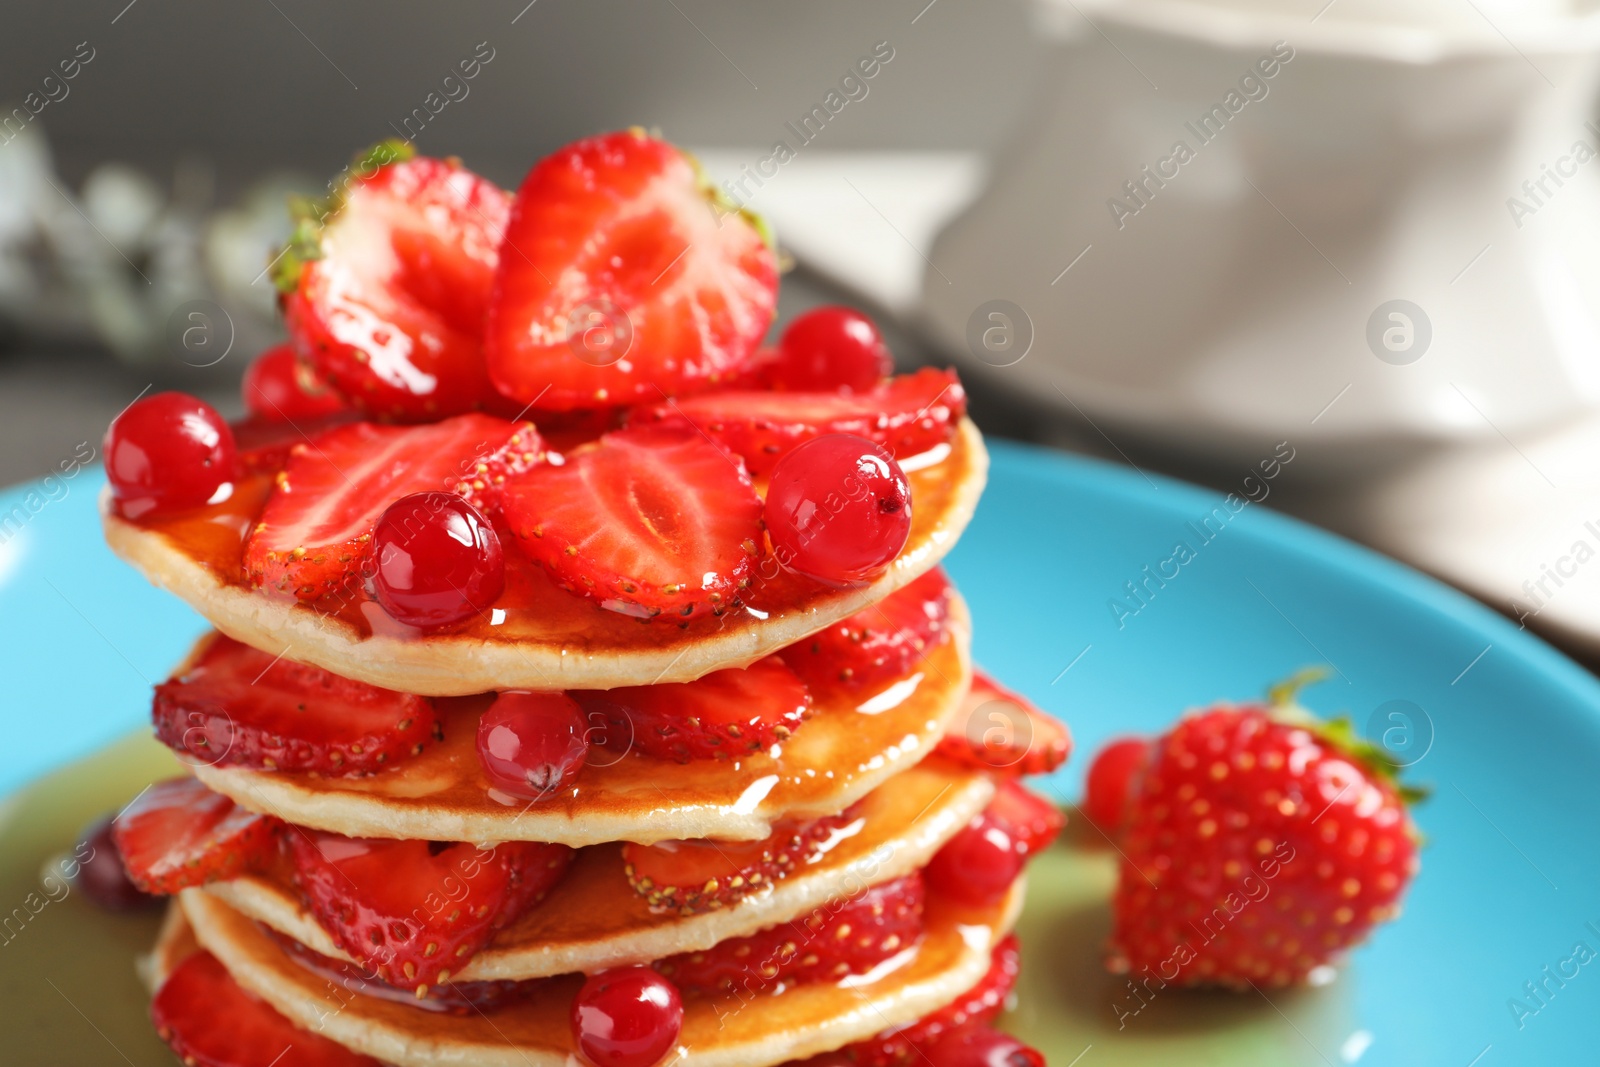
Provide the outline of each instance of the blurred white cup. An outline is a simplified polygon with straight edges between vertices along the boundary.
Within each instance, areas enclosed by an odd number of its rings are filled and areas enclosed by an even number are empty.
[[[1591,413],[1600,403],[1600,126],[1590,122],[1600,68],[1600,18],[1595,5],[1521,0],[1037,0],[1038,24],[1060,44],[1030,119],[995,162],[988,190],[937,238],[923,282],[922,315],[934,334],[963,359],[965,370],[1037,396],[1118,439],[1176,451],[1205,464],[1253,463],[1265,442],[1294,441],[1301,474],[1342,479],[1473,439],[1510,435]],[[1029,335],[1024,358],[1003,345],[1007,328]]]

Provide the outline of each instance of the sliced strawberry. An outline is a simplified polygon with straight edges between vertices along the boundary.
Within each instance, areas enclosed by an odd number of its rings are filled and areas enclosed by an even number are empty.
[[[947,1031],[919,1051],[927,1061],[939,1067],[989,1067],[1002,1064],[1006,1067],[1047,1067],[1044,1055],[1036,1049],[1027,1046],[1013,1036],[981,1023],[974,1023]]]
[[[275,269],[285,319],[299,354],[354,405],[375,417],[405,421],[430,420],[494,405],[498,401],[485,369],[482,343],[490,291],[509,212],[508,194],[454,162],[413,156],[410,146],[391,141],[375,146],[336,179],[340,186],[328,201],[301,204],[296,231]]]
[[[551,978],[474,980],[454,979],[431,987],[424,996],[418,997],[414,989],[397,987],[376,979],[360,964],[322,955],[286,935],[264,926],[264,931],[299,965],[347,991],[424,1010],[456,1015],[470,1015],[489,1012],[527,999],[540,991],[548,990]]]
[[[922,934],[925,891],[921,875],[915,873],[871,888],[848,900],[832,901],[809,914],[748,936],[728,939],[705,951],[675,955],[656,963],[654,968],[682,990],[717,994],[738,991],[756,992],[773,985],[831,981],[867,971],[916,943]]]
[[[740,391],[772,391],[774,368],[778,365],[780,357],[778,349],[766,346],[759,346],[743,366],[736,372],[723,378],[720,384],[724,389]]]
[[[743,469],[693,430],[644,428],[619,431],[565,455],[564,462],[544,464],[506,481],[500,506],[522,549],[567,590],[597,600],[603,608],[644,619],[662,615],[680,621],[705,613],[723,614],[747,582],[763,544],[760,501]]]
[[[946,1034],[964,1026],[991,1022],[1001,1013],[1020,973],[1019,943],[1016,935],[1009,935],[997,944],[992,952],[990,968],[977,985],[950,1004],[907,1026],[889,1030],[841,1050],[857,1067],[904,1067],[928,1062],[922,1052]]]
[[[699,759],[730,759],[765,750],[786,740],[810,714],[811,696],[804,682],[776,656],[768,656],[747,668],[716,671],[690,683],[665,683],[597,691],[574,691],[571,695],[583,705],[590,722],[600,729],[608,751],[626,752],[631,748],[650,756],[684,762]]]
[[[505,395],[553,411],[657,401],[730,376],[747,360],[769,327],[776,304],[777,259],[754,220],[724,202],[685,153],[636,129],[594,137],[566,146],[535,165],[516,194],[506,238],[507,249],[496,274],[485,344],[489,373]]]
[[[509,439],[501,446],[489,452],[476,455],[472,464],[451,487],[486,513],[498,513],[501,491],[508,480],[526,473],[544,460],[546,453],[541,435],[532,423],[517,423]]]
[[[166,895],[213,880],[225,880],[263,864],[276,852],[279,823],[275,819],[249,812],[189,776],[153,783],[114,819],[111,833],[130,880],[144,892]]]
[[[373,970],[383,982],[422,993],[468,963],[499,929],[537,902],[565,873],[573,854],[568,846],[529,842],[506,842],[484,849],[467,843],[349,838],[327,832],[299,830],[287,836],[297,882],[320,923],[349,954]]]
[[[823,434],[846,433],[866,437],[884,446],[899,459],[921,454],[951,439],[966,409],[966,393],[954,371],[927,368],[894,378],[875,388],[858,394],[739,391],[705,393],[638,410],[631,416],[630,424],[693,425],[742,458],[756,477],[769,473],[780,457],[796,445]]]
[[[299,359],[292,344],[285,343],[274,347],[256,357],[245,373],[241,389],[244,405],[251,418],[268,423],[295,423],[314,422],[349,410],[345,401],[310,367]]]
[[[229,424],[234,436],[240,465],[246,473],[275,475],[286,466],[291,452],[295,446],[313,440],[332,429],[356,421],[359,416],[351,409],[317,419],[291,422],[266,420],[254,417]]]
[[[629,409],[620,407],[602,408],[538,413],[539,430],[552,440],[552,444],[559,441],[559,450],[568,451],[580,444],[586,444],[609,432],[623,428]]]
[[[948,625],[951,586],[942,569],[936,568],[886,598],[783,650],[784,661],[818,691],[843,689],[854,692],[870,693],[913,672],[929,650],[939,643]]]
[[[364,423],[342,426],[292,448],[289,460],[246,543],[244,562],[247,581],[260,588],[308,600],[347,589],[357,580],[375,522],[386,506],[404,495],[427,490],[458,490],[483,499],[506,473],[526,471],[525,455],[538,455],[538,437],[531,426],[473,413],[422,426],[393,427]]]
[[[779,823],[768,838],[750,843],[704,840],[662,842],[648,846],[627,842],[622,850],[626,874],[635,891],[646,897],[652,907],[686,915],[719,909],[786,877],[830,848],[837,831],[856,819],[852,809],[843,813],[806,822],[790,820]]]
[[[974,767],[1016,776],[1047,773],[1064,764],[1071,752],[1071,736],[1066,726],[1015,692],[1001,686],[982,671],[975,671],[970,689],[960,714],[949,724],[936,749],[937,753]]]
[[[375,687],[251,647],[218,634],[187,673],[155,687],[153,718],[157,738],[176,751],[185,752],[206,765],[234,765],[266,770],[308,771],[329,775],[353,775],[373,772],[416,755],[438,735],[439,720],[431,700]]]
[[[349,1050],[316,1032],[300,1029],[272,1007],[243,989],[214,955],[202,950],[187,957],[164,981],[151,1004],[151,1016],[157,1032],[187,1067],[380,1067],[379,1061]]]
[[[1005,826],[1010,833],[1017,849],[1024,857],[1034,854],[1050,845],[1065,826],[1066,819],[1060,808],[1046,799],[1032,792],[1013,779],[1002,779],[986,813]]]

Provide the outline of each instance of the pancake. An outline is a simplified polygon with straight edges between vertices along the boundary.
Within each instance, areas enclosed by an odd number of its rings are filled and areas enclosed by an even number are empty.
[[[526,1001],[463,1016],[438,1013],[350,991],[299,965],[257,924],[208,893],[187,893],[180,902],[198,943],[218,957],[236,981],[301,1027],[399,1067],[568,1067],[574,1061],[569,1026],[570,1003],[580,981],[575,975],[550,980]],[[991,949],[1012,926],[1021,907],[1024,885],[1020,879],[1002,904],[988,909],[965,908],[930,893],[923,940],[894,960],[899,964],[843,983],[802,985],[775,992],[762,989],[717,997],[687,996],[676,1064],[680,1067],[768,1067],[836,1048],[916,1020],[952,1001],[980,981],[989,966]]]
[[[970,683],[970,621],[963,601],[953,595],[946,638],[927,652],[914,672],[860,703],[838,696],[818,698],[811,717],[779,749],[736,760],[702,760],[683,764],[631,754],[618,758],[598,748],[599,760],[586,765],[560,793],[531,804],[494,792],[483,772],[475,746],[476,720],[488,699],[439,701],[445,739],[389,770],[367,777],[329,778],[306,773],[200,765],[193,771],[205,784],[250,809],[299,825],[360,837],[491,842],[528,839],[584,846],[622,840],[649,843],[673,839],[757,840],[768,836],[776,818],[834,815],[931,752],[948,721],[958,714]]]
[[[174,898],[167,905],[155,945],[135,962],[139,979],[153,995],[182,961],[200,948],[178,899]]]
[[[923,868],[936,851],[988,803],[994,788],[985,776],[935,760],[896,775],[863,800],[857,818],[817,862],[734,905],[689,917],[653,912],[627,882],[617,844],[595,846],[580,852],[571,870],[541,903],[503,931],[467,965],[454,971],[459,980],[533,978],[647,962],[682,952],[704,950],[722,941],[796,919],[823,905]],[[286,872],[240,877],[188,891],[214,894],[242,913],[325,956],[353,962],[302,903]]]
[[[110,547],[157,585],[180,596],[221,631],[242,642],[378,686],[424,695],[467,695],[495,689],[604,688],[692,680],[713,670],[745,664],[802,638],[886,596],[930,569],[952,548],[972,515],[986,478],[988,460],[980,433],[965,419],[951,443],[906,463],[913,496],[913,522],[909,542],[884,575],[866,586],[837,590],[778,569],[771,560],[743,594],[745,605],[715,617],[678,624],[662,619],[642,623],[559,589],[543,571],[512,548],[507,551],[507,590],[489,616],[456,634],[424,636],[393,621],[370,599],[312,607],[249,589],[241,583],[243,543],[269,486],[264,477],[239,485],[233,497],[194,516],[136,524],[114,515],[102,497],[103,530]]]

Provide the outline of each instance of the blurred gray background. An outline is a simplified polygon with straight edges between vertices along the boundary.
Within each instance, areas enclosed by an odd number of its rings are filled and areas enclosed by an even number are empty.
[[[424,154],[461,156],[472,168],[512,188],[535,159],[561,144],[596,131],[630,125],[657,127],[678,143],[702,147],[767,146],[880,40],[892,42],[896,58],[870,85],[872,103],[826,129],[817,147],[829,149],[988,149],[1009,134],[1027,99],[1044,46],[1030,35],[1023,5],[1012,0],[901,0],[791,4],[688,0],[548,0],[441,4],[259,0],[223,5],[180,0],[123,0],[67,5],[31,1],[11,4],[0,44],[0,101],[15,107],[85,41],[95,56],[35,120],[53,155],[58,196],[75,198],[93,169],[109,162],[128,163],[161,186],[200,176],[214,205],[227,205],[269,172],[293,171],[320,181],[338,170],[357,147],[393,134],[456,67],[486,44],[493,56],[460,98],[433,116],[414,141]],[[82,440],[97,442],[108,420],[148,384],[171,384],[206,395],[230,415],[238,411],[237,380],[252,350],[197,372],[174,359],[133,367],[115,361],[84,331],[68,328],[57,337],[0,336],[0,485],[41,474]],[[837,296],[802,268],[786,280],[782,314]],[[910,365],[924,356],[914,338],[893,335],[898,358]],[[992,432],[1007,433],[1013,414],[1002,408],[985,422]]]
[[[0,97],[17,99],[82,39],[100,50],[65,102],[45,113],[65,174],[112,156],[160,168],[190,151],[211,154],[228,177],[249,176],[268,166],[293,166],[319,173],[337,170],[357,145],[383,136],[482,41],[496,50],[467,99],[443,112],[416,141],[421,152],[460,155],[487,176],[513,184],[538,155],[577,137],[625,125],[655,126],[685,145],[765,145],[784,121],[803,112],[874,42],[888,39],[897,50],[891,73],[872,86],[879,102],[828,133],[838,147],[984,147],[1000,138],[1025,95],[1039,46],[1029,36],[1022,6],[1008,0],[880,0],[870,3],[823,0],[798,4],[689,0],[513,0],[505,2],[313,4],[300,0],[255,0],[225,5],[179,0],[98,1],[84,4],[11,3],[0,53]]]
[[[540,156],[583,135],[638,124],[725,162],[757,161],[882,41],[894,50],[862,98],[809,142],[786,187],[789,232],[814,231],[782,288],[777,326],[817,302],[862,302],[830,278],[867,292],[901,367],[961,360],[975,418],[987,433],[1054,445],[1225,489],[1285,435],[1307,447],[1269,505],[1352,537],[1457,584],[1511,615],[1565,530],[1589,518],[1600,483],[1582,460],[1600,441],[1600,416],[1568,431],[1488,413],[1534,373],[1506,374],[1500,351],[1467,353],[1480,310],[1515,337],[1545,336],[1553,323],[1593,319],[1594,285],[1573,282],[1565,304],[1534,308],[1505,295],[1503,279],[1537,283],[1546,261],[1599,263],[1581,238],[1554,252],[1541,235],[1589,233],[1600,212],[1600,178],[1591,170],[1524,237],[1500,198],[1568,145],[1591,108],[1600,43],[1570,49],[1570,75],[1541,52],[1538,64],[1482,13],[1442,0],[1407,5],[1289,0],[1253,5],[1301,20],[1306,56],[1257,111],[1125,237],[1105,218],[1105,193],[1150,157],[1139,130],[1174,131],[1232,82],[1236,57],[1217,46],[1227,77],[1215,85],[1188,40],[1113,24],[1114,3],[1089,16],[1077,0],[822,0],[800,4],[691,0],[507,0],[491,3],[113,0],[66,5],[12,2],[0,41],[0,486],[39,476],[100,439],[109,420],[144,391],[181,387],[238,416],[238,380],[251,358],[282,337],[264,267],[287,233],[286,194],[319,192],[360,147],[402,134],[424,155],[452,156],[510,189]],[[1362,49],[1423,8],[1466,21],[1480,37],[1461,62],[1389,61],[1429,91],[1376,88],[1362,113],[1348,105],[1375,70]],[[906,236],[889,217],[939,184],[930,160],[955,160],[975,175],[999,153],[987,193],[955,226]],[[1374,350],[1362,324],[1396,294],[1423,298],[1442,338],[1426,364],[1398,368]],[[958,328],[996,295],[1015,300],[1040,353],[1016,372],[1000,373]],[[868,196],[851,184],[843,202],[810,200],[802,169],[871,153],[920,153]],[[1212,338],[1207,300],[1195,300],[1194,283],[1266,302],[1229,308],[1227,343],[1163,346],[1145,363],[1126,358],[1123,323],[1157,322],[1177,335]],[[1589,577],[1529,623],[1563,644],[1600,658],[1600,578]],[[1494,136],[1520,147],[1502,164],[1472,123],[1516,81],[1543,108],[1547,67],[1572,83],[1549,97],[1563,123],[1549,128],[1538,107]],[[938,259],[962,280],[938,316],[869,283],[895,275],[876,254],[896,251],[918,277]],[[1408,219],[1390,218],[1391,170],[1437,174],[1448,192],[1462,145],[1488,152],[1465,165],[1481,194],[1459,200],[1410,192]],[[232,346],[221,360],[187,358],[175,335],[196,303],[226,318]],[[1422,143],[1329,173],[1317,156],[1336,133],[1350,146],[1388,144],[1392,125]],[[1322,343],[1267,347],[1274,400],[1236,359],[1258,325]],[[1380,239],[1431,219],[1427,277],[1402,274]],[[1400,122],[1409,92],[1461,120]],[[1072,381],[1136,399],[1123,411],[1095,403]],[[1524,390],[1556,409],[1577,392],[1558,385]],[[1175,418],[1152,405],[1174,383],[1185,388]],[[1347,315],[1328,329],[1305,326],[1316,309]],[[1592,367],[1595,347],[1581,338],[1569,363]],[[1329,46],[1313,61],[1313,28],[1349,45]],[[1344,193],[1366,196],[1351,225]],[[1368,242],[1347,253],[1339,243],[1355,232]],[[1282,297],[1293,266],[1307,279]],[[1271,263],[1269,288],[1250,284]]]

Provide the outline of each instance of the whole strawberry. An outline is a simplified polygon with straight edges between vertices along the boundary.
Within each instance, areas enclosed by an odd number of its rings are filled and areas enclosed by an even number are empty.
[[[1153,743],[1127,802],[1121,846],[1124,858],[1113,905],[1112,966],[1152,985],[1286,986],[1302,982],[1314,968],[1334,962],[1378,924],[1398,915],[1400,896],[1417,869],[1418,835],[1405,807],[1412,794],[1402,790],[1382,752],[1353,737],[1346,722],[1320,723],[1296,707],[1220,706],[1189,715]]]

